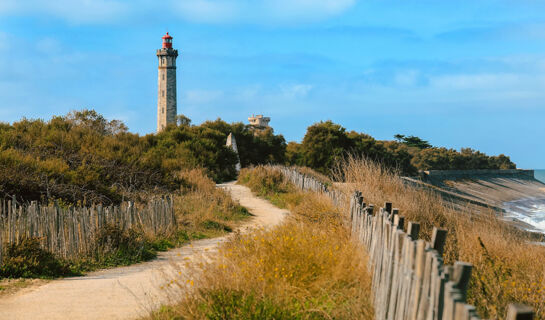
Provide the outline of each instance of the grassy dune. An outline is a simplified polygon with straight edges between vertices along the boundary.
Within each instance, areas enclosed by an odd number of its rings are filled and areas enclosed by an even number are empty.
[[[448,232],[445,260],[448,264],[458,260],[469,262],[474,265],[469,291],[468,303],[476,305],[483,318],[504,318],[507,304],[511,302],[518,302],[532,306],[536,312],[537,319],[545,319],[545,247],[528,243],[532,240],[530,235],[515,228],[500,220],[494,212],[476,213],[469,207],[461,211],[452,209],[450,205],[444,202],[435,194],[405,186],[399,176],[377,164],[366,160],[352,158],[337,167],[336,172],[337,178],[342,178],[348,191],[355,188],[362,192],[366,203],[381,205],[387,201],[392,202],[409,221],[416,221],[421,223],[423,237],[429,240],[433,226],[446,228]]]
[[[272,229],[260,230],[244,235],[238,235],[221,247],[218,257],[203,266],[203,276],[194,282],[196,289],[178,304],[164,308],[153,315],[152,319],[172,319],[177,317],[192,319],[373,319],[373,314],[370,296],[370,278],[367,272],[367,260],[363,250],[351,242],[348,232],[341,224],[340,214],[325,197],[316,194],[296,192],[278,172],[262,167],[242,170],[239,181],[249,186],[254,192],[290,210],[292,214],[283,224]]]

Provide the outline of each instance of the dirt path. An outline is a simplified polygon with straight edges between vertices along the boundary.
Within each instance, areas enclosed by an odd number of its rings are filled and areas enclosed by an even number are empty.
[[[225,241],[226,237],[195,241],[190,245],[159,254],[158,258],[152,261],[131,266],[95,272],[83,277],[76,277],[53,281],[41,286],[33,288],[27,288],[11,296],[5,296],[0,299],[0,319],[132,319],[146,315],[148,311],[169,302],[168,297],[164,290],[158,288],[168,280],[167,275],[179,272],[187,260],[199,256],[213,254],[219,243]],[[217,186],[226,190],[255,216],[252,220],[242,226],[239,230],[244,233],[253,228],[262,226],[266,227],[275,225],[281,222],[287,211],[279,209],[268,202],[254,196],[249,189],[243,186],[228,183]]]

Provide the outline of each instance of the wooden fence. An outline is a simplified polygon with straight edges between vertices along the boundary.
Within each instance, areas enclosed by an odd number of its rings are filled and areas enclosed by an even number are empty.
[[[351,232],[355,240],[363,244],[369,255],[369,269],[372,274],[373,281],[372,285],[376,319],[399,320],[479,320],[475,307],[466,303],[467,288],[470,280],[472,265],[465,262],[455,262],[454,266],[444,265],[442,255],[446,241],[447,231],[442,229],[434,228],[431,242],[418,239],[420,227],[418,223],[410,222],[405,225],[404,219],[390,203],[386,203],[383,208],[376,210],[372,204],[366,204],[362,195],[357,190],[350,198],[337,190],[331,188],[311,176],[305,175],[292,168],[275,166],[286,178],[300,189],[324,193],[331,198],[334,204],[342,208],[348,208]],[[534,314],[531,308],[514,303],[508,306],[507,320],[524,319],[533,319]]]
[[[123,230],[134,229],[141,231],[149,235],[160,235],[169,233],[176,224],[172,198],[168,197],[161,199],[156,199],[143,206],[136,206],[131,201],[118,206],[112,206],[104,207],[100,205],[89,207],[76,207],[64,208],[57,205],[42,206],[34,202],[30,204],[19,204],[14,200],[0,200],[0,266],[2,262],[3,245],[16,243],[25,238],[33,237],[42,238],[41,244],[43,248],[61,257],[68,259],[81,257],[91,253],[94,248],[94,240],[97,233],[106,225],[115,225]]]

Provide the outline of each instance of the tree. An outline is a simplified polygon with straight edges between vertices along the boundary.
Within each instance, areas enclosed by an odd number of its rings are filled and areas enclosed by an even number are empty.
[[[393,136],[395,139],[404,144],[405,144],[410,147],[415,147],[420,149],[424,149],[431,148],[432,146],[429,142],[418,137],[414,136],[407,136],[399,134],[397,134]]]
[[[414,136],[395,135],[396,141],[380,141],[367,134],[353,131],[347,133],[344,127],[329,121],[314,124],[308,128],[302,143],[289,142],[286,151],[286,163],[291,164],[308,166],[327,175],[336,160],[347,154],[351,154],[364,157],[382,164],[387,167],[397,171],[404,175],[414,175],[419,170],[456,170],[479,169],[501,169],[516,168],[515,164],[511,162],[509,158],[503,155],[492,157],[469,148],[462,148],[459,152],[452,149],[432,147],[429,142]]]
[[[287,144],[285,156],[285,161],[287,165],[293,165],[302,166],[304,165],[303,156],[303,149],[301,144],[293,141]]]
[[[178,126],[190,126],[192,121],[187,117],[185,115],[181,115],[181,114],[176,116],[176,122]]]
[[[303,157],[303,164],[325,174],[328,174],[336,159],[342,157],[347,150],[353,149],[353,141],[349,139],[346,133],[346,129],[341,126],[330,121],[327,121],[314,124],[308,128],[302,143]]]
[[[125,199],[138,200],[142,195],[169,192],[180,188],[179,170],[203,167],[208,175],[218,182],[234,179],[236,175],[235,165],[237,161],[236,153],[225,146],[227,136],[231,131],[235,134],[240,146],[248,165],[273,162],[283,163],[285,154],[285,141],[281,135],[276,135],[270,130],[256,136],[242,123],[228,124],[220,119],[191,126],[191,120],[184,116],[178,116],[178,124],[168,125],[161,133],[142,136],[130,133],[121,121],[107,119],[93,110],[71,111],[66,116],[56,116],[48,121],[24,119],[11,125],[0,123],[0,193],[10,196],[15,195],[27,201],[36,200],[50,201],[61,200],[66,203],[84,202],[109,204],[118,203]]]

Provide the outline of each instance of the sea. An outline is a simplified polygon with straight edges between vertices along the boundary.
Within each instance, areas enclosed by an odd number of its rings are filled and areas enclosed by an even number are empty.
[[[528,230],[545,233],[545,193],[543,198],[530,198],[507,202],[504,203],[504,208],[506,211],[506,217],[510,219],[515,219],[523,222],[529,225]],[[541,170],[535,170],[534,173],[535,178],[545,184],[545,169]]]

